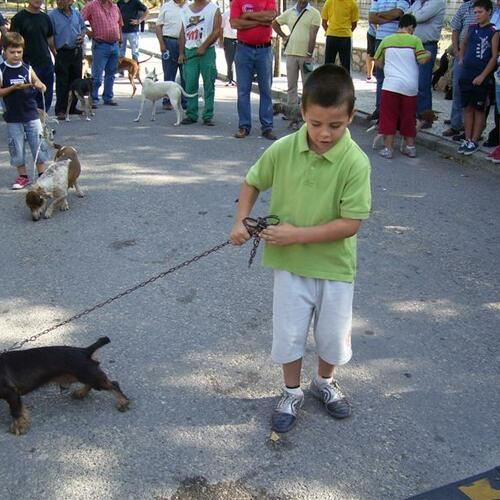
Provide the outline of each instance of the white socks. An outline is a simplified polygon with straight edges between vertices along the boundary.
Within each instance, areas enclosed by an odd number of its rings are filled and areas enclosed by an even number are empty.
[[[296,388],[289,388],[285,386],[285,391],[297,397],[301,397],[303,396],[303,392],[300,386]]]
[[[316,385],[320,386],[323,385],[329,385],[332,383],[333,379],[333,377],[325,378],[318,376],[317,377],[316,375],[315,380]]]

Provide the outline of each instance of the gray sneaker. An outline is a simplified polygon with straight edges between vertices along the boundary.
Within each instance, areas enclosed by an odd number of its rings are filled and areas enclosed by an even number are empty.
[[[296,422],[298,411],[302,405],[304,400],[304,396],[296,396],[283,389],[281,397],[273,413],[271,421],[273,430],[279,433],[284,433],[292,429]]]
[[[405,145],[402,151],[402,154],[407,156],[411,158],[416,158],[416,147],[414,146]]]
[[[392,159],[393,155],[393,150],[386,147],[384,147],[380,152],[379,150],[379,155],[384,158],[388,159]]]
[[[331,385],[329,384],[323,384],[319,385],[316,383],[316,379],[312,379],[310,386],[310,391],[316,398],[322,400],[328,413],[332,416],[338,419],[348,418],[351,414],[351,406],[349,402],[342,392],[337,381],[333,380]]]

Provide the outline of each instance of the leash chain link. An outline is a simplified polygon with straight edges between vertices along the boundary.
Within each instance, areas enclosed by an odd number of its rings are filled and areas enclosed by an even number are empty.
[[[36,341],[39,338],[53,331],[58,328],[78,319],[113,302],[118,299],[131,293],[170,274],[218,251],[231,243],[228,239],[223,243],[216,246],[184,262],[146,280],[92,307],[88,308],[73,316],[48,328],[37,334],[33,335],[25,340],[14,343],[8,348],[0,352],[2,354],[13,350],[17,350],[27,343]]]
[[[259,217],[255,219],[248,217],[242,220],[242,222],[252,238],[254,239],[252,248],[248,264],[249,269],[255,258],[257,251],[259,245],[261,240],[260,236],[260,232],[265,229],[270,225],[275,225],[279,224],[280,220],[278,216],[272,215],[264,217]]]

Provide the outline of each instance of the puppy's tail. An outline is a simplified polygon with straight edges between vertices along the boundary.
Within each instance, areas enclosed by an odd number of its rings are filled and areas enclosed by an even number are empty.
[[[179,86],[182,94],[186,97],[192,98],[197,96],[199,94],[197,93],[190,94],[186,92],[183,88]]]
[[[96,350],[105,345],[109,343],[110,343],[110,339],[107,337],[101,337],[93,344],[89,346],[85,349],[89,357],[90,356],[96,351]]]

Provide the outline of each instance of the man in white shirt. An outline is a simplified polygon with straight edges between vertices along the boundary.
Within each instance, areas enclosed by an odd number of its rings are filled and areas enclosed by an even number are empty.
[[[222,15],[222,31],[219,43],[220,47],[223,48],[227,65],[227,81],[226,86],[237,86],[233,76],[233,66],[237,43],[237,30],[232,28],[230,22],[230,10],[228,9]],[[231,4],[232,0],[230,0]]]
[[[181,14],[187,0],[168,0],[160,9],[157,20],[156,29],[156,33],[159,43],[162,56],[162,62],[164,77],[164,81],[176,81],[177,70],[180,73],[181,85],[185,90],[185,83],[182,68],[178,61],[179,55],[179,37],[182,25]],[[168,97],[163,100],[163,108],[169,111],[173,109]],[[182,95],[182,107],[186,110],[186,98]]]

